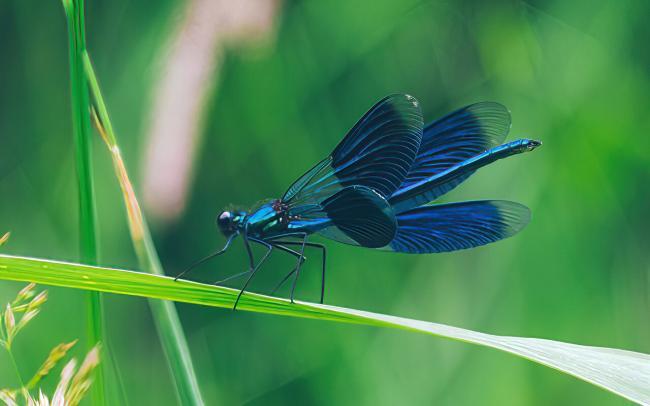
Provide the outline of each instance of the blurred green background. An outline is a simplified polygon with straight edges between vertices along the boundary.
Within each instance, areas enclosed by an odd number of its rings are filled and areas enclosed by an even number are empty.
[[[333,148],[351,125],[377,100],[393,91],[409,93],[420,99],[426,122],[474,101],[495,100],[507,105],[514,116],[510,139],[529,135],[545,142],[540,150],[493,164],[444,197],[444,201],[486,198],[510,199],[528,205],[534,214],[531,224],[515,238],[469,251],[431,256],[394,255],[329,243],[327,303],[440,322],[496,334],[529,336],[650,353],[649,292],[650,114],[648,1],[458,1],[252,2],[248,7],[215,0],[213,14],[199,11],[200,23],[186,17],[210,2],[87,0],[87,40],[127,164],[148,210],[162,261],[169,275],[224,244],[214,225],[215,214],[232,203],[247,208],[260,199],[279,196],[292,181]],[[211,404],[495,404],[626,404],[614,395],[552,370],[496,351],[405,332],[178,305],[205,398]],[[59,1],[0,1],[0,230],[13,232],[3,252],[64,260],[78,259],[76,186],[69,102],[68,55],[65,18]],[[174,390],[145,300],[106,295],[106,316],[111,346],[130,404],[175,404]],[[17,341],[15,353],[26,374],[37,367],[53,345],[85,336],[83,293],[51,287],[49,304]],[[95,142],[95,158],[102,265],[136,268],[120,195],[104,145]],[[147,167],[157,158],[163,174],[185,172],[174,163],[179,155],[192,163],[181,187],[166,197],[147,185]],[[180,63],[180,79],[171,95],[159,90],[176,56],[187,61],[203,60],[208,73],[195,82],[204,96],[183,92],[194,71]],[[212,281],[245,269],[244,251],[239,243],[230,253],[193,274],[197,280]],[[294,260],[277,253],[252,288],[268,292]],[[317,300],[319,265],[313,253],[298,289],[301,299]],[[148,134],[156,124],[190,116],[195,130],[179,127],[166,142]],[[0,387],[17,384],[4,353],[0,353]],[[1,282],[0,303],[6,302],[23,284]],[[237,31],[239,24],[256,13],[266,13],[252,30]],[[195,148],[166,147],[195,133]],[[166,199],[181,201],[170,211],[157,206]],[[186,53],[172,51],[177,40],[188,48]],[[186,114],[188,106],[198,106],[199,115]],[[196,37],[181,39],[191,29]]]

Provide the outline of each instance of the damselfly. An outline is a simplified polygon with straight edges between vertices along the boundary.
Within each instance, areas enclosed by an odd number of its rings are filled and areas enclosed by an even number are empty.
[[[309,236],[317,234],[342,243],[394,252],[418,254],[447,252],[484,245],[514,235],[529,222],[530,212],[527,207],[510,201],[494,200],[471,201],[443,204],[429,204],[464,181],[478,169],[497,160],[531,150],[542,144],[538,140],[520,139],[501,145],[510,129],[511,120],[509,111],[499,103],[481,102],[464,107],[424,127],[420,106],[416,99],[409,95],[397,94],[382,99],[361,118],[329,156],[318,163],[292,184],[281,198],[265,203],[251,211],[222,211],[217,218],[217,226],[227,239],[223,248],[198,262],[179,275],[177,279],[195,266],[226,251],[237,236],[241,235],[248,255],[249,270],[230,277],[248,276],[234,304],[234,309],[252,279],[275,248],[297,257],[297,264],[277,286],[294,276],[290,297],[292,302],[306,247],[318,248],[322,253],[321,304],[324,298],[326,254],[325,245],[308,241]],[[264,246],[267,250],[256,264],[250,243]]]

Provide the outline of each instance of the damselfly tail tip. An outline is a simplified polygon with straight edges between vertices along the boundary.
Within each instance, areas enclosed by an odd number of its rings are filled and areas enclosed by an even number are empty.
[[[533,139],[529,140],[528,141],[526,145],[527,150],[531,151],[538,147],[542,145],[542,142],[538,140],[531,140]]]

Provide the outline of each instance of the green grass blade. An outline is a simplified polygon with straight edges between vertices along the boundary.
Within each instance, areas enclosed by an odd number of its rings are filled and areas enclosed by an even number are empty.
[[[345,308],[301,302],[291,304],[287,300],[249,293],[242,296],[238,309],[246,311],[394,328],[437,336],[501,350],[558,370],[610,391],[632,401],[650,405],[650,355],[625,350],[577,345],[542,339],[492,335],[445,325]],[[168,300],[230,309],[239,291],[231,289],[187,281],[174,282],[173,278],[130,271],[14,256],[0,255],[0,279],[19,281]]]
[[[93,116],[97,128],[108,148],[114,165],[115,173],[122,190],[132,240],[141,268],[154,275],[164,275],[164,273],[130,180],[117,142],[106,106],[88,53],[84,52],[82,58],[85,74],[88,81],[93,99]],[[204,404],[195,374],[190,352],[175,306],[172,302],[155,300],[149,301],[159,337],[169,365],[171,374],[174,379],[181,404],[200,405]]]
[[[71,105],[73,128],[76,150],[76,168],[79,192],[80,260],[85,263],[96,264],[98,259],[95,198],[91,155],[92,135],[90,124],[90,105],[87,82],[84,74],[82,56],[85,50],[85,34],[83,0],[62,0],[67,21],[69,38],[69,54],[71,93]],[[94,348],[100,341],[104,341],[102,304],[100,294],[96,292],[89,292],[87,300],[88,307],[87,312],[88,348]],[[104,404],[104,383],[103,368],[99,367],[96,373],[96,382],[93,386],[92,394],[93,404]]]

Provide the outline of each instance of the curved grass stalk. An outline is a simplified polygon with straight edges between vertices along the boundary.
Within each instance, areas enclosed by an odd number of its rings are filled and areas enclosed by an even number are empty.
[[[543,339],[493,335],[446,325],[346,308],[302,302],[291,303],[287,300],[247,292],[241,299],[238,310],[287,316],[393,328],[422,333],[492,348],[522,357],[573,376],[600,387],[640,404],[650,404],[650,355],[626,350],[578,345]],[[231,309],[239,290],[182,280],[174,282],[173,278],[130,271],[30,258],[0,255],[0,279],[38,283],[42,284],[182,302]]]
[[[84,73],[87,79],[92,97],[92,117],[97,129],[110,152],[116,176],[122,190],[132,242],[141,267],[145,271],[157,275],[165,275],[134,190],[129,178],[97,79],[88,53],[84,51],[82,58]],[[195,373],[191,356],[178,314],[173,303],[168,301],[150,300],[149,303],[160,340],[170,368],[170,372],[174,380],[181,404],[194,405],[204,405]]]

